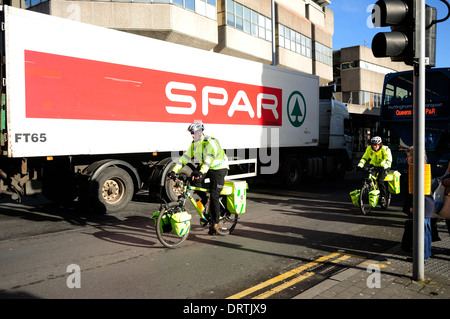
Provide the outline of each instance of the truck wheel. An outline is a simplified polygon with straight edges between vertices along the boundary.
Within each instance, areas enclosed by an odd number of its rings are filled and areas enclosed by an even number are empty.
[[[102,213],[108,213],[120,211],[126,207],[132,199],[134,191],[133,181],[129,174],[123,169],[116,167],[107,167],[93,180],[91,182],[91,202],[95,210]]]
[[[283,167],[282,173],[283,183],[287,186],[297,186],[299,185],[302,178],[302,167],[301,163],[299,159],[294,157],[290,157],[285,163]]]
[[[335,179],[339,181],[341,181],[344,179],[345,175],[345,161],[342,157],[338,157],[336,160],[336,166],[333,174]]]

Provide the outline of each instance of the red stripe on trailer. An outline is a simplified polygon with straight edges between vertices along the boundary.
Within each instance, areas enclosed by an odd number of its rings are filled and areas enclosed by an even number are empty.
[[[26,118],[33,118],[91,120],[168,122],[190,122],[201,119],[204,123],[225,124],[262,125],[282,126],[282,89],[240,83],[136,67],[33,51],[25,50],[25,78]]]

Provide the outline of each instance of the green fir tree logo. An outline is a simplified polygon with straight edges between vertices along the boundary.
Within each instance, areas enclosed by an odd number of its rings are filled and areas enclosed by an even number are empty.
[[[294,127],[300,127],[303,123],[306,117],[306,104],[303,96],[300,92],[296,91],[290,95],[287,105],[288,116],[289,120]]]

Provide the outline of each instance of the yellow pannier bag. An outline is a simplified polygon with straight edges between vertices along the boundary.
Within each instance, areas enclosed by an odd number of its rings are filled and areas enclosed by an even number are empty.
[[[179,237],[184,236],[188,231],[189,233],[191,216],[188,212],[184,211],[183,212],[179,212],[172,215],[170,219],[171,225],[172,225],[172,229],[176,235],[181,236]]]
[[[245,181],[225,181],[224,188],[220,194],[227,195],[227,208],[231,214],[241,214],[246,212],[246,193],[248,186]]]
[[[369,192],[369,202],[370,206],[375,207],[377,207],[376,206],[378,202],[380,191],[378,190],[373,190]]]
[[[401,173],[397,171],[392,171],[387,174],[385,179],[383,180],[387,182],[388,186],[388,191],[393,194],[399,194],[400,192],[400,179]]]
[[[351,192],[350,191],[350,196],[354,205],[355,206],[359,207],[360,193],[360,189],[357,189],[355,190]]]
[[[171,231],[172,229],[169,219],[167,214],[162,217],[160,227],[162,233],[167,233]],[[160,213],[160,211],[156,211],[152,216],[156,224],[156,222]]]

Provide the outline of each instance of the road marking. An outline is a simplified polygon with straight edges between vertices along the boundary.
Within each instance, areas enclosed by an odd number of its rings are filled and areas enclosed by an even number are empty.
[[[241,292],[231,296],[225,299],[239,299],[251,294],[266,287],[277,283],[288,278],[298,274],[323,262],[341,255],[344,255],[337,259],[345,260],[353,256],[349,254],[335,253],[325,256],[323,256],[313,261],[284,273],[268,280],[262,283],[247,289]],[[303,280],[313,275],[313,272],[308,272],[308,273],[295,278],[276,287],[270,290],[255,297],[255,298],[262,299],[266,298]],[[347,256],[347,258],[343,258]]]
[[[346,254],[347,255],[343,255],[343,256],[336,259],[330,262],[334,263],[338,263],[342,261],[346,260],[352,257],[352,255]]]
[[[368,262],[363,262],[362,264],[369,266],[376,266],[380,268],[384,268],[388,267],[387,265],[383,264],[379,264],[367,261]]]
[[[253,298],[251,299],[265,299],[271,296],[272,295],[282,291],[283,290],[288,288],[293,285],[310,277],[316,273],[312,272],[308,272],[303,275],[301,275],[276,287],[272,288],[272,289]]]

